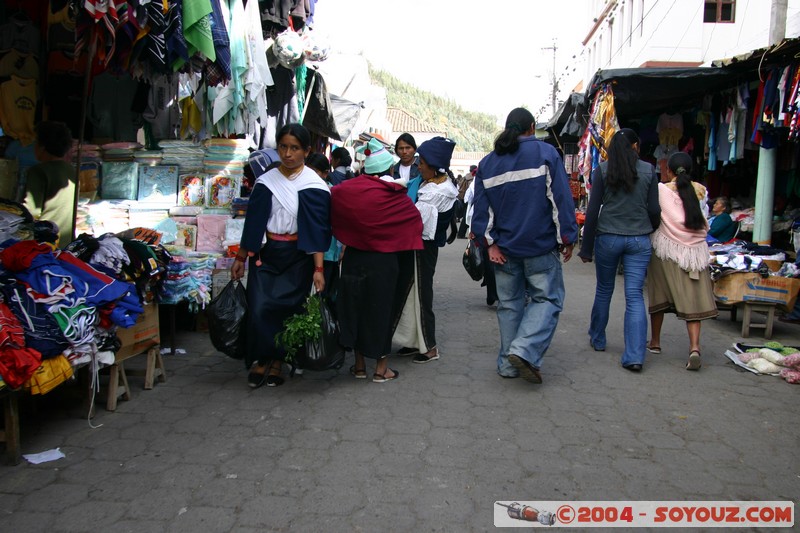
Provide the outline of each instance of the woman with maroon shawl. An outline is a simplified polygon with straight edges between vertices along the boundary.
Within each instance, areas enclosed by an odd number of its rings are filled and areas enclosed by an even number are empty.
[[[345,246],[337,302],[341,345],[354,349],[356,362],[349,370],[358,380],[367,378],[366,358],[377,360],[372,380],[378,384],[397,379],[399,372],[388,367],[388,355],[391,351],[392,319],[402,302],[396,294],[402,274],[399,267],[400,254],[422,249],[422,220],[404,185],[391,179],[389,172],[393,164],[393,157],[379,141],[372,139],[363,151],[365,155],[364,174],[331,188],[331,219],[333,234]]]

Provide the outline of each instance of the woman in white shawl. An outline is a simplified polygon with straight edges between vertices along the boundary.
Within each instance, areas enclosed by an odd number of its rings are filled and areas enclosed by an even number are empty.
[[[286,355],[285,349],[276,343],[275,337],[283,328],[286,319],[300,312],[313,284],[318,292],[324,291],[323,257],[331,242],[330,215],[330,190],[326,183],[312,170],[303,164],[310,151],[311,136],[301,124],[287,124],[276,134],[277,150],[282,164],[260,175],[256,181],[249,202],[240,247],[231,270],[232,280],[240,279],[244,274],[246,261],[249,268],[247,283],[248,315],[247,319],[245,364],[249,368],[248,385],[252,388],[281,385],[284,381],[280,374]],[[262,245],[266,232],[266,243]]]
[[[446,232],[452,221],[458,193],[454,183],[447,174],[455,142],[442,137],[436,137],[420,144],[417,150],[419,157],[419,169],[422,179],[418,194],[416,205],[422,217],[423,225],[423,250],[414,253],[414,264],[404,268],[415,269],[411,285],[401,286],[397,301],[405,304],[397,314],[398,320],[393,339],[393,343],[403,346],[399,355],[414,355],[413,363],[425,363],[439,359],[440,355],[436,342],[435,327],[435,316],[433,310],[433,282],[438,256],[438,250],[447,243]]]

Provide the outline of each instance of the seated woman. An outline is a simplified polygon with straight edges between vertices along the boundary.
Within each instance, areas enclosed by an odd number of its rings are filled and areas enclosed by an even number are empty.
[[[738,223],[733,220],[730,215],[731,209],[730,201],[727,197],[721,196],[716,199],[712,209],[712,216],[710,219],[710,228],[708,231],[707,241],[710,243],[720,242],[724,243],[732,239],[736,234],[738,227]]]

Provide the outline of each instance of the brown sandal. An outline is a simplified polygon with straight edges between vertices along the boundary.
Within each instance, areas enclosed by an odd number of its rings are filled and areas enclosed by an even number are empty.
[[[690,352],[686,367],[686,370],[690,370],[695,371],[700,369],[702,365],[701,360],[701,355],[699,351],[695,350]]]
[[[357,379],[366,379],[367,375],[366,370],[366,368],[357,369],[355,365],[351,365],[349,370],[351,375],[355,377]]]

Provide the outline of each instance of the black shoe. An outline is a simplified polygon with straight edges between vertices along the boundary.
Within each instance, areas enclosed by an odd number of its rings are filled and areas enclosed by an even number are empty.
[[[626,364],[628,365],[623,365],[623,368],[632,372],[641,372],[642,370],[642,365],[640,364]]]
[[[532,365],[526,360],[516,355],[513,354],[508,356],[509,363],[517,369],[521,377],[525,380],[532,383],[538,384],[542,383],[542,377],[540,371]]]
[[[403,347],[395,354],[398,356],[404,356],[417,355],[420,353],[419,350],[420,349],[408,347]]]
[[[605,351],[605,347],[601,348],[597,347],[590,339],[590,345],[594,350],[595,351],[603,352]]]

